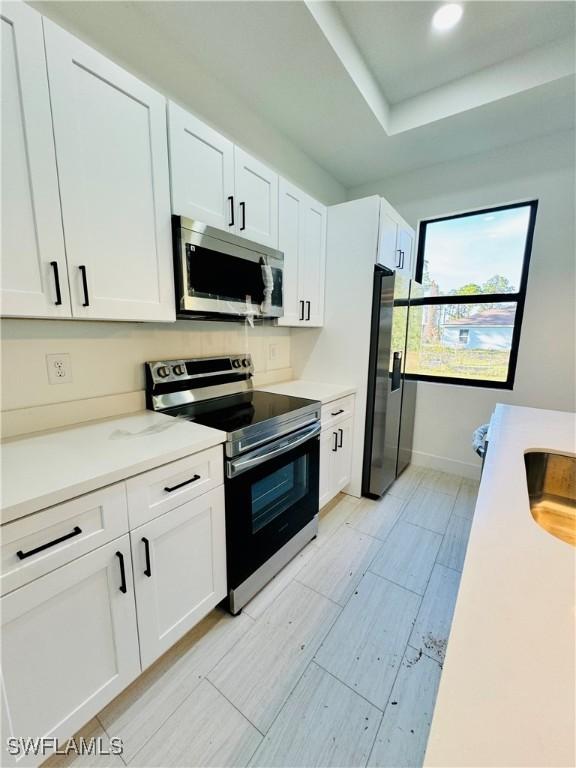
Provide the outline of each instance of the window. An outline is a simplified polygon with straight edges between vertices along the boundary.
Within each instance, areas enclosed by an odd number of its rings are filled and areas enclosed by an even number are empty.
[[[406,370],[408,377],[421,380],[512,389],[514,379],[537,205],[537,200],[424,221],[420,224],[416,280],[422,284],[422,296],[412,298],[408,336]]]

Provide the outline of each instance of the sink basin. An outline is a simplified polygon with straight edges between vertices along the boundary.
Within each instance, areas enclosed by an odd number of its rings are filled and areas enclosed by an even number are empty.
[[[550,534],[576,547],[576,457],[545,452],[530,452],[525,454],[525,462],[531,514],[536,522]]]

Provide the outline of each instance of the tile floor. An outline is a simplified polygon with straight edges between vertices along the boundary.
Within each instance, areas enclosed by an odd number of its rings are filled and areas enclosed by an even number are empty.
[[[217,608],[85,727],[80,735],[123,738],[124,755],[104,758],[52,758],[44,765],[110,768],[158,766],[307,766],[420,766],[423,759],[471,525],[479,483],[423,468],[409,467],[380,502],[341,496],[322,511],[318,538],[301,553],[235,618]]]

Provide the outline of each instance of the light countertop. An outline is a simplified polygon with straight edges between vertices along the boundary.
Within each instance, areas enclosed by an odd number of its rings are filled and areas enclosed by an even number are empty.
[[[355,393],[356,389],[354,385],[337,384],[321,382],[315,382],[303,380],[292,380],[290,381],[258,387],[259,390],[320,401],[324,404],[331,402],[341,397]]]
[[[2,524],[47,507],[224,442],[227,434],[221,431],[150,411],[144,411],[133,415],[84,424],[60,430],[10,440],[2,444]]]
[[[534,449],[575,455],[576,414],[498,405],[492,418],[488,451],[473,523],[425,760],[425,766],[483,766],[575,766],[575,630],[576,549],[542,529],[530,514],[523,453]]]

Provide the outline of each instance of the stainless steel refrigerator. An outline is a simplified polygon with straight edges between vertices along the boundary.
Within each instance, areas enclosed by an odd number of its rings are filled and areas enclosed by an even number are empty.
[[[380,497],[411,461],[416,401],[416,382],[405,378],[409,327],[413,337],[417,337],[420,330],[420,322],[409,323],[411,300],[421,297],[421,285],[377,263],[374,273],[365,437],[362,483],[362,495],[374,498]],[[414,349],[417,344],[411,337],[410,348]]]

